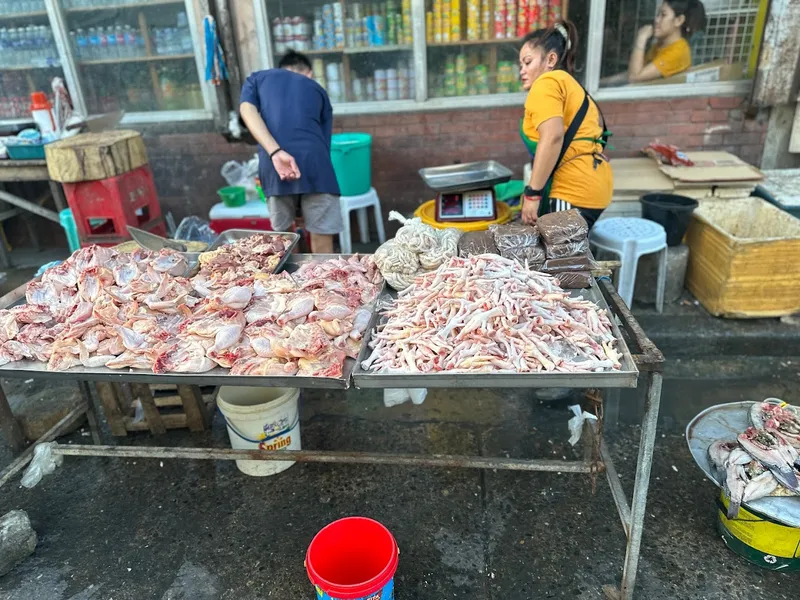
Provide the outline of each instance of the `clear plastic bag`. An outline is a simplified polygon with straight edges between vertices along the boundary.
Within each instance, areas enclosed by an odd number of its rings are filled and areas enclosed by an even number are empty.
[[[176,240],[204,242],[210,246],[216,239],[217,235],[210,227],[209,222],[196,216],[184,217],[177,228],[174,236]]]
[[[384,389],[384,406],[389,407],[403,404],[409,400],[411,400],[414,405],[421,405],[425,400],[427,393],[427,389],[423,388],[416,388],[412,389]]]
[[[394,238],[397,243],[416,253],[426,253],[438,247],[439,243],[437,232],[434,228],[424,223],[418,218],[407,219],[395,211],[391,211],[389,215],[389,221],[395,220],[400,222],[404,225],[399,229]]]
[[[590,255],[584,254],[579,256],[564,258],[559,258],[547,260],[542,267],[542,271],[551,274],[578,271],[590,271],[599,267],[597,263],[591,259]]]
[[[505,251],[511,251],[536,246],[539,241],[539,234],[538,229],[534,226],[530,226],[519,223],[513,223],[505,225],[490,225],[489,230],[493,236],[498,249],[503,256]]]
[[[427,252],[419,254],[419,263],[424,269],[433,270],[439,267],[457,254],[458,242],[462,232],[454,228],[449,228],[442,230],[436,230],[438,241],[437,247]]]
[[[588,239],[584,238],[583,240],[569,242],[558,244],[546,244],[546,257],[549,259],[556,259],[573,257],[587,254],[589,250],[589,244]]]
[[[555,275],[555,278],[559,285],[563,289],[583,289],[591,287],[592,277],[591,272],[585,271],[570,271],[568,272],[563,272]]]
[[[378,248],[374,255],[375,264],[384,276],[391,272],[396,273],[411,274],[415,274],[419,267],[419,261],[416,254],[401,244],[395,239],[387,241]]]
[[[587,223],[576,209],[545,214],[537,220],[538,232],[547,245],[559,244],[563,244],[585,240],[587,238],[589,229]]]
[[[21,485],[26,488],[32,488],[38,484],[45,476],[53,473],[57,467],[63,463],[63,455],[59,455],[53,454],[52,450],[57,445],[56,442],[40,443],[34,448],[33,457],[30,463],[26,469],[21,480]]]
[[[256,154],[254,158],[246,162],[228,161],[222,167],[220,173],[229,186],[239,186],[245,188],[247,200],[259,199],[259,195],[256,186],[256,178],[258,175],[258,159]]]
[[[527,262],[529,267],[538,270],[545,261],[545,251],[543,247],[538,245],[533,246],[514,248],[499,251],[502,257],[507,258],[514,259],[523,264]]]
[[[568,427],[570,434],[569,442],[573,447],[580,441],[586,420],[594,421],[598,420],[596,416],[583,410],[582,412],[580,405],[572,405],[568,407],[574,416],[568,421]]]
[[[462,235],[458,243],[458,252],[460,257],[466,257],[475,255],[490,254],[497,254],[499,253],[492,234],[488,231],[477,231],[475,232],[467,232]]]

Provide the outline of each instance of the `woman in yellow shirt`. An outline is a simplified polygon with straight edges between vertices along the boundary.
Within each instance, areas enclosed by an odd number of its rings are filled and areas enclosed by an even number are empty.
[[[608,85],[643,82],[670,77],[688,70],[692,65],[691,49],[687,39],[704,29],[706,20],[704,5],[698,0],[664,0],[658,10],[653,25],[646,25],[639,30],[633,51],[630,58],[627,72],[604,79],[600,84]]]
[[[591,227],[611,201],[613,184],[612,168],[603,154],[607,134],[601,112],[594,101],[572,75],[577,51],[577,32],[573,23],[568,21],[557,23],[554,27],[535,31],[525,36],[520,54],[520,70],[523,88],[528,91],[520,133],[533,161],[531,177],[523,195],[522,221],[531,225],[543,214],[576,207]]]

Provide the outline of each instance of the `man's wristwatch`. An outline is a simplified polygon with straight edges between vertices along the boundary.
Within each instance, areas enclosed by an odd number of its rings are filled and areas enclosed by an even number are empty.
[[[543,193],[543,189],[535,190],[530,185],[526,185],[523,192],[523,196],[530,198],[541,197]]]

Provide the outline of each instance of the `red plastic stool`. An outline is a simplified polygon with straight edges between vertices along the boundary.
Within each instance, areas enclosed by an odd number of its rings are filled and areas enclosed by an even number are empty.
[[[82,245],[92,244],[113,245],[129,240],[130,236],[126,230],[128,225],[141,228],[161,236],[166,236],[166,228],[149,166],[145,165],[121,175],[101,180],[63,184],[68,204],[72,211]]]

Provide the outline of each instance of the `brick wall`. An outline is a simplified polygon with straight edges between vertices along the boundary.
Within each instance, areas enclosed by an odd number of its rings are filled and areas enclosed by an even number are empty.
[[[493,158],[511,168],[519,178],[527,155],[518,136],[518,124],[522,107],[503,108],[338,117],[335,121],[335,131],[361,131],[373,135],[373,183],[381,196],[385,215],[392,208],[408,213],[432,196],[419,178],[418,169],[425,167]],[[717,97],[660,101],[606,102],[600,105],[613,132],[611,157],[631,156],[655,137],[686,149],[728,150],[753,164],[759,164],[767,127],[767,114],[761,113],[750,119],[746,114],[743,98]],[[241,143],[230,144],[220,135],[195,126],[176,126],[175,130],[165,132],[163,127],[143,130],[162,205],[178,219],[190,213],[204,215],[216,200],[215,190],[225,184],[218,171],[227,160],[247,160],[256,149]]]

